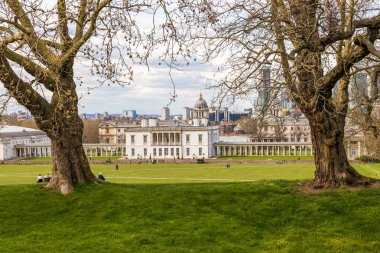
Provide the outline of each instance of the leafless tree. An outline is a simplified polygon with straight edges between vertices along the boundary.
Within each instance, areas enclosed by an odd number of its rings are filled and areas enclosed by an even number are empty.
[[[255,135],[257,132],[257,120],[254,119],[250,117],[244,117],[238,120],[239,127],[240,126],[243,130],[246,134]]]
[[[221,97],[229,96],[238,97],[257,90],[262,78],[260,70],[269,65],[275,69],[279,75],[271,76],[271,86],[286,87],[289,91],[292,99],[308,119],[310,125],[313,147],[315,151],[315,162],[316,168],[313,186],[319,188],[364,184],[368,184],[371,180],[357,173],[348,161],[343,141],[345,125],[349,102],[350,82],[355,71],[366,63],[366,69],[372,73],[374,79],[378,79],[378,71],[380,60],[379,42],[380,16],[379,12],[380,0],[254,0],[250,1],[236,0],[229,1],[209,0],[188,1],[181,0],[179,9],[173,10],[174,15],[187,29],[183,29],[182,42],[190,41],[196,53],[204,55],[206,61],[220,63],[220,72],[225,76],[212,86],[218,90]],[[332,97],[334,87],[337,95]],[[374,88],[373,93],[379,93]]]
[[[151,14],[155,12],[154,1],[96,0],[58,0],[54,1],[38,0],[2,0],[0,4],[0,80],[6,89],[8,95],[30,111],[40,129],[46,132],[52,142],[53,170],[49,188],[58,189],[65,194],[72,192],[74,184],[98,181],[91,171],[82,146],[83,123],[78,114],[78,105],[77,84],[82,85],[82,81],[77,80],[74,72],[74,64],[79,58],[88,62],[94,75],[105,82],[111,83],[128,84],[132,79],[130,63],[134,61],[141,62],[146,61],[147,52],[152,46],[152,35],[145,38],[137,26],[136,17],[137,13],[146,11]]]

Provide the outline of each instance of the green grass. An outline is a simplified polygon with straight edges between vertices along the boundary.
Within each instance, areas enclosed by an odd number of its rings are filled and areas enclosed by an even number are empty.
[[[247,183],[178,184],[106,184],[78,187],[73,194],[66,196],[44,190],[37,185],[0,186],[0,215],[1,219],[0,234],[0,252],[190,252],[380,252],[380,220],[378,216],[380,212],[380,190],[370,190],[350,191],[346,190],[332,191],[316,194],[306,194],[297,190],[294,182],[276,181],[262,181]]]
[[[315,170],[313,164],[233,164],[231,169],[227,170],[224,164],[121,164],[117,172],[114,164],[92,164],[92,171],[97,174],[100,170],[106,177],[108,183],[77,187],[74,193],[68,196],[44,189],[44,184],[35,184],[36,174],[50,173],[50,165],[35,165],[0,165],[0,252],[185,252],[380,252],[380,200],[380,189],[370,189],[355,191],[337,190],[314,194],[301,192],[296,187],[298,180],[311,179]],[[364,175],[380,178],[380,164],[356,164],[355,168]]]
[[[297,159],[304,160],[312,160],[314,156],[272,156],[262,155],[264,156],[258,155],[260,156],[221,156],[216,159],[223,160],[276,160],[274,161],[281,160],[299,160]],[[34,161],[38,162],[39,161],[52,161],[52,157],[23,157],[25,158],[21,158],[18,160]],[[114,156],[112,157],[94,157],[90,158],[93,159],[97,161],[105,161],[109,159],[112,160],[117,160],[123,157],[115,156]]]
[[[270,156],[265,155],[261,156],[221,156],[216,159],[225,160],[272,160],[276,161],[289,160],[313,160],[314,157],[312,156]]]
[[[231,164],[231,169],[227,170],[224,164],[120,164],[118,172],[115,169],[115,164],[91,164],[92,171],[97,174],[101,171],[109,182],[134,184],[139,183],[159,184],[166,183],[184,183],[231,182],[238,182],[264,180],[299,180],[312,179],[314,175],[314,164],[288,164]],[[51,165],[47,164],[33,164],[29,165],[6,165],[0,166],[0,185],[11,184],[27,184],[34,183],[37,175],[42,174],[51,173]],[[354,166],[359,172],[371,177],[380,178],[380,164],[354,164]]]

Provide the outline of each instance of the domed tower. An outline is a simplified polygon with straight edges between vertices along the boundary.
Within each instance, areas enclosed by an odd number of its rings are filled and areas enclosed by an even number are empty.
[[[202,97],[202,93],[200,93],[199,99],[196,101],[193,110],[193,121],[197,121],[197,120],[203,125],[208,125],[209,111],[209,109],[207,103]]]

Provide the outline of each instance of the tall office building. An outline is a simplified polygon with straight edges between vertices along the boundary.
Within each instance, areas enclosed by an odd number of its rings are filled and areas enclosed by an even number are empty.
[[[271,70],[270,66],[266,66],[261,69],[261,80],[258,89],[258,97],[255,104],[255,114],[266,116],[268,109],[270,105],[271,77]]]
[[[170,109],[167,107],[163,107],[161,110],[161,120],[169,120],[170,118]]]
[[[191,109],[188,107],[184,107],[182,110],[182,120],[186,120],[186,121],[191,119]]]

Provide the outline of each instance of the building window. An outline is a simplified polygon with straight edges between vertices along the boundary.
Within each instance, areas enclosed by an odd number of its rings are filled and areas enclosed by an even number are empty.
[[[117,129],[117,132],[121,132],[121,129]]]
[[[186,134],[186,143],[189,143],[190,141],[190,134]]]
[[[146,135],[144,135],[143,138],[143,143],[146,144],[147,142],[147,140],[148,136]]]
[[[156,148],[153,148],[153,156],[156,156],[158,154],[156,152]]]
[[[109,129],[107,127],[106,129],[106,134],[108,134],[109,133]]]
[[[127,129],[124,129],[124,132],[127,132]]]
[[[168,148],[164,148],[164,156],[168,156]]]
[[[131,150],[131,155],[134,156],[135,156],[135,149],[133,147]]]
[[[304,139],[304,142],[308,142],[308,138],[306,136]]]
[[[147,148],[144,148],[144,157],[148,156],[147,155]]]
[[[135,135],[131,135],[131,143],[134,144],[135,142]]]
[[[171,156],[174,156],[174,148],[171,148]]]
[[[201,144],[203,137],[203,136],[204,135],[200,134],[198,136],[198,140]]]
[[[159,156],[162,156],[162,148],[159,148]]]
[[[176,154],[178,158],[179,156],[179,148],[176,148]]]
[[[186,148],[186,156],[190,156],[190,148]]]
[[[199,156],[202,156],[202,148],[199,148]]]

